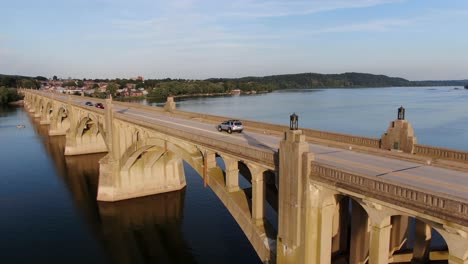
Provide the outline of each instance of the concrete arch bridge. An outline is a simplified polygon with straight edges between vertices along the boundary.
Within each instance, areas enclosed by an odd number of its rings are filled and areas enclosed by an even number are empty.
[[[214,125],[227,117],[177,111],[172,98],[161,108],[73,96],[40,91],[22,90],[26,108],[45,125],[49,125],[49,136],[66,135],[65,156],[104,152],[108,153],[101,161],[97,200],[110,202],[183,189],[186,184],[183,163],[189,164],[216,194],[233,216],[251,243],[262,261],[273,263],[367,263],[375,264],[404,262],[421,263],[431,260],[444,260],[450,263],[468,263],[468,152],[418,145],[412,126],[399,111],[398,119],[391,122],[386,132],[378,139],[309,129],[291,130],[284,126],[245,120],[245,133],[232,135],[216,132]],[[437,250],[431,246],[431,239],[436,233],[445,241],[446,247]],[[87,100],[104,103],[104,110],[83,104]],[[242,189],[239,184],[239,170],[251,185]],[[271,208],[275,219],[270,219],[265,212]]]

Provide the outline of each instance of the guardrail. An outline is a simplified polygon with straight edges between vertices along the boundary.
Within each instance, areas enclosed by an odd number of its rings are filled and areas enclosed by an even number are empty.
[[[422,213],[468,226],[468,203],[464,200],[460,198],[438,193],[431,192],[414,187],[400,184],[384,179],[348,171],[331,166],[322,164],[315,161],[311,161],[311,171],[309,177],[313,180],[317,180],[334,186],[361,194],[367,197],[372,197],[376,199],[396,205],[404,205],[404,207]]]

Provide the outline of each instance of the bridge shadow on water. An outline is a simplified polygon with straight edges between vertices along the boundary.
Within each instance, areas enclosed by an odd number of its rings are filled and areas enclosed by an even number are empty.
[[[106,255],[109,263],[197,263],[183,235],[182,228],[183,213],[185,198],[185,188],[180,191],[111,203],[96,202],[98,184],[99,170],[98,161],[106,154],[96,154],[64,157],[65,136],[48,137],[48,126],[41,125],[31,118],[37,133],[41,138],[47,151],[54,161],[57,173],[62,179],[71,196],[75,207],[82,216]]]
[[[65,136],[48,137],[48,126],[39,124],[38,120],[28,116],[36,132],[54,163],[57,174],[63,182],[69,193],[74,206],[93,236],[108,263],[220,263],[219,259],[226,259],[225,263],[260,263],[258,257],[242,231],[226,209],[211,190],[202,188],[202,179],[185,165],[187,184],[191,190],[187,192],[187,187],[179,191],[110,203],[96,201],[99,175],[99,161],[106,153],[74,156],[64,156]],[[189,223],[185,214],[189,214],[191,219],[195,218],[196,223]],[[214,251],[210,252],[207,248],[214,247]],[[210,215],[200,215],[207,211]],[[213,217],[208,223],[205,219]],[[212,228],[213,222],[218,228]],[[204,228],[195,228],[201,224]],[[235,247],[240,249],[231,251]],[[239,251],[243,252],[240,256]]]

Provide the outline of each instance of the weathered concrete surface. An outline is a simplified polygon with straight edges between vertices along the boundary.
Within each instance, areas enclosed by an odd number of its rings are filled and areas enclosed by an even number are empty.
[[[433,167],[439,152],[462,160],[464,153],[426,148],[430,158],[376,149],[377,140],[331,133],[288,131],[282,141],[276,130],[268,131],[268,124],[261,133],[248,132],[232,135],[218,132],[199,115],[180,114],[172,106],[164,110],[119,103],[115,104],[106,99],[106,110],[83,106],[84,98],[71,96],[54,98],[37,92],[27,92],[24,105],[41,118],[42,123],[50,122],[50,129],[66,134],[66,154],[82,154],[98,151],[109,151],[108,155],[101,160],[98,200],[111,201],[136,197],[183,188],[185,181],[180,163],[185,160],[199,173],[220,198],[244,231],[262,260],[283,263],[329,263],[334,254],[351,249],[350,263],[387,263],[405,240],[405,218],[415,217],[440,233],[448,243],[450,263],[466,263],[468,258],[467,242],[468,196],[468,173]],[[381,140],[384,147],[396,148],[412,154],[415,144],[414,132],[406,120],[396,120]],[[271,170],[279,173],[278,217],[279,229],[277,245],[275,232],[265,219],[266,187],[265,170]],[[252,189],[240,190],[238,161],[246,164],[252,175]],[[421,232],[412,259],[426,258],[427,231],[425,239]],[[358,153],[343,145],[336,148],[322,145],[336,135],[336,144],[356,143],[362,153]],[[225,176],[215,164],[215,155],[223,156],[226,162]],[[346,238],[340,230],[349,217],[351,218],[351,238]],[[352,200],[352,214],[347,214],[342,203],[346,197]],[[317,137],[317,144],[306,143],[304,134]],[[261,131],[261,125],[252,123],[256,132]],[[279,146],[279,163],[276,157]],[[370,152],[363,148],[374,148]]]
[[[414,146],[417,142],[412,125],[406,120],[396,120],[391,122],[388,128],[386,133],[382,135],[381,141],[382,145],[381,148],[391,150],[400,150],[406,153],[414,153]]]

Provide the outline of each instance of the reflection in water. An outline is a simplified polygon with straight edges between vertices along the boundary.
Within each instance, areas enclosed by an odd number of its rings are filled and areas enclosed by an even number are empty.
[[[71,195],[76,207],[83,216],[106,252],[111,263],[196,263],[184,239],[181,226],[184,206],[185,190],[112,203],[101,203],[96,201],[99,171],[98,161],[106,154],[99,154],[75,156],[64,156],[65,137],[48,137],[48,126],[39,125],[37,121],[31,118],[37,133],[41,138],[49,154],[53,158],[58,175],[62,176],[63,180]]]

